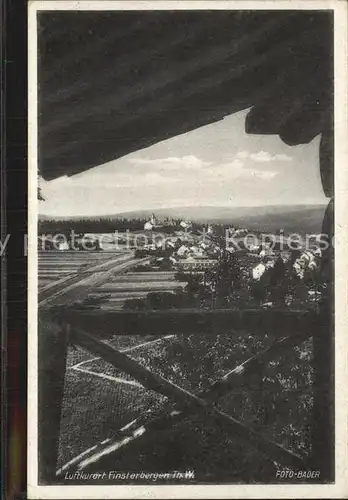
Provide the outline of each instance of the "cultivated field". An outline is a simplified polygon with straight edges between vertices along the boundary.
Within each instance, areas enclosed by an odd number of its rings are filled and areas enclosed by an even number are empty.
[[[100,286],[95,287],[88,297],[106,295],[108,299],[103,301],[102,308],[122,309],[125,300],[135,298],[143,298],[150,292],[160,291],[163,292],[173,292],[183,287],[183,283],[176,282],[174,278],[175,273],[170,271],[136,272],[132,271],[132,261],[126,270],[121,269],[113,274],[108,282]],[[87,252],[65,251],[48,251],[39,253],[39,291],[44,291],[49,290],[70,276],[81,274],[91,266],[106,263],[112,258],[116,264],[118,258],[121,264],[125,260],[133,261],[135,268],[138,262],[134,257],[133,251],[127,250],[114,252]]]

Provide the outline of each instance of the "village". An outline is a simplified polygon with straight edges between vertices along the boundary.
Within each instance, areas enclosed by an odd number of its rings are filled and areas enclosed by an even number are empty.
[[[45,237],[45,250],[53,249],[53,239],[58,245],[58,253],[71,255],[72,249],[80,256],[85,249],[94,254],[108,254],[114,252],[134,258],[134,265],[110,278],[110,282],[95,290],[88,300],[97,300],[102,307],[120,309],[141,309],[241,307],[316,307],[323,293],[325,285],[319,279],[322,252],[319,235],[312,235],[310,246],[292,240],[280,229],[275,233],[266,235],[260,231],[251,233],[248,228],[219,224],[199,224],[186,219],[162,220],[154,214],[148,219],[143,221],[143,229],[104,234],[92,233],[79,234],[72,242],[68,237],[62,242],[56,235],[50,238]],[[42,236],[39,240],[39,249],[43,242]]]

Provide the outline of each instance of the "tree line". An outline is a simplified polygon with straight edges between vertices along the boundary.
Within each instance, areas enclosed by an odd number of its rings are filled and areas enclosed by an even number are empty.
[[[285,263],[280,256],[275,261],[274,266],[267,269],[258,281],[251,278],[250,270],[246,270],[243,261],[244,251],[234,253],[223,252],[218,260],[216,265],[203,273],[189,272],[191,273],[177,272],[175,276],[176,280],[183,283],[183,289],[175,292],[151,292],[143,299],[130,299],[125,301],[123,309],[154,309],[190,308],[194,307],[203,308],[219,308],[240,307],[253,305],[257,307],[268,301],[275,305],[283,307],[296,301],[308,306],[309,291],[315,294],[315,300],[319,299],[324,290],[326,285],[319,268],[313,270],[307,269],[302,279],[297,275],[293,267],[296,253]]]
[[[147,222],[147,218],[123,218],[102,217],[98,218],[83,218],[77,219],[73,218],[67,219],[43,219],[38,221],[38,230],[39,234],[50,234],[67,233],[73,231],[80,233],[112,233],[115,231],[123,232],[128,231],[143,231],[145,222]],[[167,219],[154,228],[154,230],[162,233],[169,234],[177,230],[182,230],[181,224],[181,219]],[[189,231],[193,232],[203,229],[203,225],[198,223],[192,223]]]

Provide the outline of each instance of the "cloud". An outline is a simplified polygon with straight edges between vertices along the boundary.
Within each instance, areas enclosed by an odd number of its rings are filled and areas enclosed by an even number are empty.
[[[243,160],[249,153],[243,152],[230,161],[218,163],[205,161],[193,155],[167,157],[154,159],[133,157],[122,163],[119,161],[117,165],[102,167],[71,177],[62,177],[44,185],[43,194],[49,198],[62,190],[73,194],[77,188],[85,192],[85,197],[93,198],[95,189],[106,189],[113,190],[123,189],[129,193],[135,190],[153,188],[157,186],[162,191],[168,187],[180,193],[184,189],[192,189],[198,185],[200,190],[205,186],[227,186],[243,180],[250,182],[265,182],[278,175],[266,163],[257,167],[254,162]]]
[[[245,160],[249,158],[255,162],[261,162],[284,161],[292,161],[291,157],[285,154],[279,154],[273,155],[268,152],[264,151],[260,151],[256,153],[249,153],[245,151],[242,151],[237,153],[236,158]]]
[[[204,161],[197,157],[193,155],[188,155],[181,157],[172,157],[151,159],[145,158],[128,158],[128,162],[132,163],[134,165],[142,165],[150,167],[156,167],[156,170],[161,167],[172,170],[186,169],[191,170],[198,170],[206,166],[211,165],[211,162]]]
[[[257,171],[257,170],[252,172],[253,174],[254,175],[259,178],[264,180],[268,180],[274,178],[277,174],[278,176],[279,172],[269,171]]]
[[[242,151],[237,153],[236,158],[241,159],[245,159],[249,157],[249,153],[245,151]]]
[[[218,165],[213,168],[205,170],[206,174],[204,175],[200,175],[196,182],[200,182],[206,180],[223,182],[227,184],[231,181],[237,181],[244,180],[248,182],[261,180],[262,181],[266,181],[272,179],[281,172],[271,170],[267,170],[260,166],[260,168],[255,168],[255,166],[247,165],[240,159],[237,158],[231,162]]]
[[[251,159],[257,162],[268,162],[272,161],[274,157],[269,153],[264,151],[259,151],[261,152],[255,153],[250,155],[250,159]]]
[[[248,165],[240,158],[236,158],[232,161],[221,163],[211,163],[205,162],[194,156],[187,156],[183,157],[171,157],[163,159],[132,159],[132,163],[136,161],[139,166],[139,160],[141,165],[146,166],[146,169],[142,168],[134,170],[130,169],[125,173],[115,173],[114,178],[119,186],[156,185],[171,184],[180,184],[180,190],[184,186],[222,184],[232,182],[239,179],[260,180],[270,180],[279,173],[271,170]]]
[[[285,154],[278,154],[274,156],[274,159],[282,161],[292,161],[292,158],[289,156]]]
[[[139,185],[144,185],[149,186],[161,184],[170,182],[171,183],[176,182],[179,180],[177,178],[173,177],[164,176],[159,173],[153,172],[148,172],[150,173],[146,173],[144,177],[142,177],[138,176],[136,184]],[[128,179],[128,183],[127,184],[131,186],[134,185],[133,179],[134,179],[131,175]]]

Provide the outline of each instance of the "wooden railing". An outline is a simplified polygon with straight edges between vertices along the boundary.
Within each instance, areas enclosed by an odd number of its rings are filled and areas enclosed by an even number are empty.
[[[232,433],[235,439],[245,442],[276,462],[292,468],[304,468],[305,464],[304,458],[267,439],[215,406],[218,399],[240,385],[247,375],[258,371],[260,366],[281,355],[292,346],[297,345],[312,336],[317,325],[318,315],[314,312],[262,310],[253,310],[237,311],[233,310],[199,311],[152,311],[135,314],[110,311],[67,309],[55,311],[55,325],[62,325],[56,334],[61,347],[67,348],[70,343],[79,346],[120,370],[130,375],[147,389],[155,391],[167,397],[174,405],[174,412],[170,418],[167,409],[162,415],[158,415],[143,428],[154,429],[156,425],[165,423],[168,427],[184,417],[197,412],[204,415],[204,418],[217,420],[219,424]],[[138,334],[147,334],[161,331],[163,336],[169,332],[163,330],[165,324],[171,333],[207,334],[207,329],[213,336],[218,331],[259,330],[274,331],[278,324],[277,318],[283,318],[282,336],[266,349],[253,356],[232,370],[202,393],[194,394],[146,368],[96,337],[95,332],[100,332],[109,337],[111,333]],[[70,467],[85,469],[92,466],[101,459],[105,460],[107,456],[115,451],[115,444],[106,443],[105,447],[96,454],[74,463]],[[50,450],[43,451],[43,456],[50,457],[51,467],[51,478],[55,477],[56,471],[57,454],[59,433],[56,433],[55,442],[50,441]],[[60,409],[63,393],[61,389],[55,393],[56,422],[60,421]],[[57,354],[60,353],[60,371],[65,361],[66,353],[56,350],[54,358],[50,363],[51,369],[57,362]],[[189,331],[183,328],[189,318],[189,323],[197,326]],[[133,441],[140,437],[135,428]],[[48,444],[43,439],[42,444],[44,449]],[[207,324],[209,328],[202,328],[202,324]],[[116,449],[120,449],[122,444],[118,443]],[[60,404],[56,405],[58,397]],[[52,408],[50,422],[52,423]],[[52,424],[50,430],[52,439]]]
[[[145,387],[164,395],[174,404],[174,408],[166,407],[159,413],[155,412],[152,418],[140,417],[127,431],[127,439],[123,440],[121,430],[114,438],[107,441],[104,446],[70,462],[67,467],[87,469],[106,459],[126,443],[131,446],[158,426],[169,426],[183,418],[198,412],[208,419],[215,419],[233,434],[234,439],[242,440],[284,466],[320,469],[322,481],[333,481],[333,473],[332,406],[333,393],[332,372],[332,314],[327,300],[317,313],[313,312],[270,309],[218,310],[179,310],[138,312],[103,310],[84,308],[83,302],[95,285],[102,285],[116,272],[121,272],[138,262],[127,261],[120,266],[119,262],[102,265],[102,269],[86,269],[83,273],[59,284],[39,298],[39,481],[43,484],[53,484],[57,479],[57,457],[67,349],[71,343],[78,345],[132,376]],[[265,438],[215,406],[220,397],[237,387],[248,373],[258,373],[259,368],[294,345],[299,344],[311,336],[314,341],[314,407],[311,457],[306,459]],[[232,330],[278,334],[280,338],[267,348],[233,369],[203,392],[194,394],[150,371],[102,341],[103,336],[124,335],[210,334],[214,335]]]

